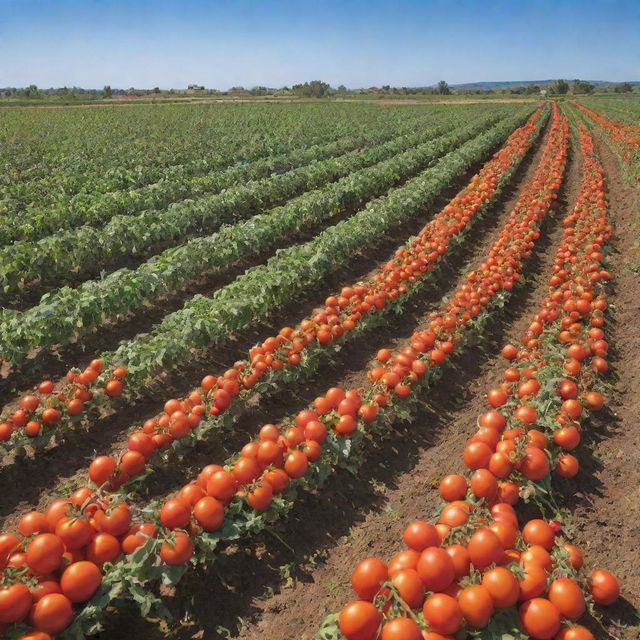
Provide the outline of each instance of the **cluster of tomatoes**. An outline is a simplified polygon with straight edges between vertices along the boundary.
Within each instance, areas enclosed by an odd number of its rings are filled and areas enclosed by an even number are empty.
[[[97,488],[81,487],[73,493],[70,500],[55,500],[46,513],[31,512],[20,526],[24,540],[8,534],[6,561],[9,569],[21,568],[22,574],[4,572],[5,588],[18,589],[27,585],[39,591],[46,582],[57,602],[66,595],[55,590],[59,575],[41,575],[26,564],[19,565],[21,552],[36,539],[61,540],[63,554],[58,572],[70,562],[94,567],[92,585],[99,588],[102,566],[136,550],[151,538],[162,538],[159,559],[169,565],[182,565],[193,555],[193,537],[203,531],[212,532],[221,528],[227,506],[235,497],[242,497],[254,510],[267,510],[275,495],[285,490],[291,480],[301,478],[320,456],[327,436],[327,424],[332,423],[336,433],[346,436],[355,433],[359,419],[369,423],[376,419],[379,405],[363,401],[360,391],[333,388],[315,401],[313,409],[300,412],[291,427],[263,426],[257,439],[247,444],[231,466],[209,465],[175,497],[158,504],[153,518],[133,525],[133,509],[111,492],[143,469],[152,453],[191,433],[206,412],[216,416],[226,411],[241,390],[253,386],[247,377],[282,364],[282,349],[287,350],[287,363],[297,364],[288,351],[299,348],[301,335],[305,335],[304,346],[313,342],[325,343],[321,314],[336,314],[340,321],[329,326],[357,320],[374,307],[380,308],[403,291],[401,281],[415,282],[444,253],[448,239],[458,233],[476,212],[494,194],[501,174],[515,163],[514,155],[524,156],[541,111],[512,135],[506,145],[447,207],[430,222],[409,248],[403,250],[367,285],[356,286],[327,301],[327,308],[301,324],[298,336],[285,330],[276,338],[270,338],[250,354],[250,363],[239,363],[220,377],[205,376],[200,388],[182,400],[168,400],[161,415],[148,421],[129,436],[127,451],[121,457],[99,456],[89,466],[89,478]],[[31,616],[30,621],[40,631],[55,633],[69,623],[70,616],[68,606],[52,626]],[[72,522],[76,538],[70,546],[62,533],[66,521]],[[85,372],[69,380],[69,384],[86,385]],[[27,614],[15,616],[4,622],[20,622]],[[98,360],[89,369],[98,371]]]
[[[597,375],[606,371],[608,346],[603,329],[606,300],[598,288],[611,277],[601,266],[603,245],[609,239],[612,229],[608,222],[603,169],[594,155],[592,137],[583,128],[579,131],[584,160],[582,186],[573,212],[565,218],[563,239],[557,252],[550,281],[550,292],[522,338],[520,349],[509,344],[501,352],[514,364],[505,370],[503,384],[486,395],[491,409],[479,417],[477,433],[469,440],[464,453],[464,464],[474,472],[471,478],[471,490],[477,497],[490,498],[498,496],[507,503],[517,499],[524,481],[535,483],[547,477],[552,469],[561,477],[574,477],[579,471],[579,461],[572,453],[580,443],[580,418],[585,410],[598,411],[605,405],[601,393],[590,389]],[[538,416],[556,410],[555,423],[538,427]],[[557,383],[558,371],[563,372],[564,377]],[[546,394],[545,384],[552,386]]]
[[[606,344],[602,330],[605,300],[593,290],[610,277],[600,266],[602,246],[612,234],[607,220],[603,170],[593,152],[592,138],[581,128],[581,146],[584,156],[582,189],[573,212],[564,221],[565,232],[553,268],[551,292],[525,334],[521,350],[508,344],[502,354],[520,364],[505,371],[505,385],[488,393],[491,410],[479,416],[479,432],[468,441],[463,454],[465,465],[474,471],[470,479],[458,474],[443,477],[438,490],[445,503],[436,526],[419,520],[406,527],[403,538],[407,547],[386,564],[379,558],[368,558],[359,563],[352,574],[352,586],[360,599],[341,609],[337,626],[347,640],[449,640],[461,629],[486,628],[496,610],[518,606],[521,629],[535,640],[595,640],[590,630],[573,622],[583,616],[590,602],[607,606],[616,600],[620,591],[616,577],[604,569],[595,570],[588,576],[582,572],[582,551],[560,538],[561,524],[532,518],[520,529],[513,506],[519,499],[520,485],[506,478],[516,469],[524,476],[537,481],[550,472],[547,435],[533,427],[537,418],[535,406],[519,404],[521,400],[535,398],[540,388],[532,361],[544,366],[541,335],[545,324],[555,327],[549,338],[566,350],[565,368],[568,377],[557,386],[559,409],[553,440],[563,449],[574,449],[579,441],[578,419],[583,407],[597,411],[604,403],[599,393],[588,392],[581,397],[576,383],[586,358],[591,357],[591,370],[606,372]],[[573,475],[574,463],[567,462],[561,454],[555,470],[561,475]],[[521,426],[506,429],[510,420]],[[508,396],[515,396],[514,402],[507,406]]]
[[[577,102],[570,103],[588,117],[606,130],[613,140],[621,144],[623,154],[624,161],[630,160],[633,155],[637,153],[640,148],[640,127],[626,123],[610,121],[597,112]]]
[[[554,104],[553,119],[549,136],[538,168],[532,180],[526,184],[506,223],[479,269],[467,274],[467,283],[459,288],[443,308],[431,314],[428,328],[413,335],[410,345],[392,358],[389,350],[381,350],[376,357],[380,364],[371,369],[368,375],[377,392],[377,403],[386,402],[391,393],[402,398],[411,394],[411,388],[426,372],[429,367],[441,365],[454,350],[467,323],[478,316],[499,292],[511,290],[519,278],[521,267],[529,255],[539,235],[539,223],[548,211],[562,181],[567,158],[568,122]]]
[[[352,586],[359,599],[346,605],[339,614],[338,626],[346,640],[451,640],[460,629],[480,629],[486,627],[497,610],[518,607],[521,628],[535,640],[595,640],[589,629],[573,623],[587,611],[589,599],[596,604],[609,605],[619,596],[619,586],[615,576],[604,570],[594,570],[588,577],[582,572],[583,556],[577,547],[564,541],[558,534],[558,527],[541,519],[530,520],[520,530],[515,512],[509,504],[497,502],[488,510],[480,505],[461,500],[454,506],[465,513],[465,523],[451,516],[451,504],[444,507],[436,525],[420,520],[410,523],[402,536],[406,547],[386,563],[374,556],[357,563],[351,577]],[[446,495],[451,485],[445,484]]]
[[[117,397],[122,393],[127,371],[126,367],[116,367],[105,382],[102,375],[104,364],[101,359],[94,359],[83,372],[70,370],[67,375],[65,384],[58,386],[58,390],[52,381],[43,381],[34,393],[26,395],[19,399],[17,407],[3,412],[0,424],[0,442],[7,442],[14,436],[15,445],[22,444],[32,438],[51,432],[62,424],[68,426],[86,411],[88,403],[99,403],[106,396],[110,398]],[[23,433],[27,438],[15,438],[16,433]]]

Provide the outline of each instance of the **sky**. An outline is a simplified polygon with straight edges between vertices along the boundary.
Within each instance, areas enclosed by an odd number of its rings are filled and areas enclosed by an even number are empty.
[[[0,86],[79,86],[98,89],[107,84],[119,88],[183,88],[192,83],[220,89],[261,85],[276,87],[317,79],[351,88],[374,86],[427,86],[445,78],[450,84],[476,81],[533,80],[561,77],[611,81],[640,80],[640,0],[161,0],[0,0]]]

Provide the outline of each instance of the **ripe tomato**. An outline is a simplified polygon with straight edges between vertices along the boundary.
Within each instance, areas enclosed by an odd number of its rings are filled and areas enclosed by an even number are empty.
[[[59,536],[49,533],[39,534],[27,545],[26,560],[27,564],[35,573],[40,575],[52,573],[60,567],[65,549],[63,542]]]
[[[363,560],[358,563],[352,573],[351,582],[353,588],[358,597],[362,600],[372,601],[382,584],[387,580],[388,574],[387,567],[383,561],[376,557],[372,557]]]
[[[64,543],[66,550],[71,551],[81,549],[87,545],[95,531],[87,519],[82,517],[74,518],[64,517],[57,522],[55,533]]]
[[[518,600],[520,593],[520,587],[517,579],[513,573],[504,567],[497,567],[487,571],[482,578],[482,584],[487,590],[491,596],[495,607],[501,608],[513,606]]]
[[[178,530],[175,534],[175,542],[166,541],[161,545],[160,558],[168,565],[175,566],[183,564],[189,560],[193,552],[193,546],[190,537],[184,532]]]
[[[442,634],[453,634],[457,632],[462,622],[462,612],[457,600],[453,597],[445,594],[436,593],[428,597],[423,606],[423,616],[430,627],[434,632]]]
[[[467,481],[465,477],[457,474],[444,476],[439,486],[439,492],[441,496],[445,501],[449,502],[463,499],[467,492]]]
[[[72,603],[67,597],[62,594],[50,594],[45,596],[35,604],[31,611],[29,619],[31,624],[38,630],[51,634],[55,634],[61,631],[68,626],[72,619],[73,615]]]
[[[503,554],[504,549],[497,535],[491,529],[485,528],[480,528],[475,531],[468,542],[467,547],[472,564],[477,568],[481,570],[493,563],[498,563]]]
[[[555,532],[546,521],[539,519],[532,519],[526,523],[522,530],[522,538],[530,545],[538,545],[549,551],[552,549],[555,541]]]
[[[558,578],[551,583],[547,596],[550,602],[554,604],[563,617],[571,619],[577,619],[583,614],[586,608],[585,600],[582,591],[576,582],[569,578]]]
[[[69,565],[64,571],[60,580],[60,586],[64,595],[73,603],[83,602],[90,599],[98,589],[102,581],[102,575],[99,568],[92,562],[88,561],[80,561]]]
[[[399,617],[390,620],[385,623],[379,636],[380,640],[422,640],[422,636],[420,628],[414,620],[404,617]]]
[[[10,623],[21,622],[27,615],[32,605],[33,599],[28,587],[21,583],[17,582],[9,586],[0,587],[0,623]]]
[[[534,598],[522,604],[519,611],[521,623],[524,631],[537,640],[550,640],[557,634],[560,629],[561,623],[561,615],[557,608],[548,600],[544,598]]]
[[[164,503],[160,511],[160,519],[163,525],[169,529],[185,528],[189,522],[191,517],[191,509],[182,499],[176,498],[178,499],[171,499]]]
[[[435,526],[427,522],[418,520],[411,523],[405,528],[403,535],[403,540],[408,547],[417,551],[422,551],[428,547],[436,547],[440,545],[440,540],[439,535]]]
[[[249,505],[253,508],[259,511],[265,511],[271,504],[273,496],[273,489],[267,480],[263,480],[256,486],[252,490],[247,492],[246,499]]]
[[[595,640],[593,634],[586,628],[580,625],[575,625],[577,626],[565,627],[560,631],[555,640]]]
[[[519,599],[523,601],[538,597],[543,594],[546,589],[547,583],[547,573],[539,564],[530,563],[524,566],[525,572],[524,577],[519,581],[520,587],[520,594]]]
[[[613,603],[618,598],[620,591],[619,583],[615,576],[606,570],[599,569],[592,571],[588,583],[588,587],[592,597],[597,604],[608,605]]]
[[[416,569],[427,590],[434,591],[441,591],[447,588],[455,579],[455,571],[453,561],[449,555],[444,549],[434,546],[426,549],[422,552],[419,560]]]
[[[488,589],[481,585],[475,585],[462,589],[458,595],[458,603],[463,616],[469,625],[478,628],[482,628],[487,625],[494,610],[494,603],[491,595]]]
[[[107,562],[111,562],[120,555],[121,549],[120,543],[116,537],[106,533],[98,533],[91,541],[87,547],[86,556],[89,561],[101,568]]]
[[[373,640],[376,634],[382,619],[382,615],[370,602],[360,601],[354,601],[345,606],[340,612],[338,622],[340,630],[347,640]]]
[[[193,514],[196,521],[204,530],[210,532],[218,530],[222,525],[224,518],[224,508],[221,502],[210,496],[205,496],[196,503],[193,508]]]
[[[25,538],[37,533],[45,533],[50,532],[46,515],[36,511],[31,511],[23,516],[20,520],[17,528]]]
[[[417,572],[413,569],[403,569],[394,573],[391,580],[393,585],[397,590],[403,600],[408,604],[411,609],[416,609],[422,606],[425,598],[425,590],[424,585]]]

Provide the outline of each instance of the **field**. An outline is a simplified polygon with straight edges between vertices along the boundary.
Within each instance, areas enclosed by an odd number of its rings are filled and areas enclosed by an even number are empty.
[[[100,638],[322,640],[542,640],[637,639],[640,635],[640,475],[639,310],[640,100],[587,97],[573,100],[403,104],[352,102],[149,104],[0,110],[0,525],[0,637],[28,640]]]

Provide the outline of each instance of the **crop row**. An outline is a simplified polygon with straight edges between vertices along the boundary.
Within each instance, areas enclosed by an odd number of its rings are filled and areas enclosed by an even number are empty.
[[[631,124],[617,121],[613,121],[608,119],[596,111],[585,106],[577,102],[570,103],[589,119],[601,126],[614,141],[618,148],[626,169],[636,178],[638,184],[640,185],[640,128]]]
[[[122,392],[122,384],[114,379],[114,372],[127,371],[126,395],[131,398],[140,393],[158,371],[172,369],[190,356],[194,347],[210,346],[232,332],[240,330],[273,312],[273,308],[287,302],[297,292],[306,290],[347,260],[362,246],[374,243],[379,237],[430,202],[447,187],[449,183],[481,159],[511,132],[517,121],[511,120],[502,123],[451,153],[434,166],[375,204],[322,233],[310,242],[282,251],[264,265],[253,268],[219,291],[211,298],[198,297],[174,314],[170,314],[154,332],[128,344],[105,358],[107,365],[105,372],[93,370],[80,374],[80,378],[70,375],[71,386],[60,390],[64,397],[47,395],[37,403],[38,414],[21,412],[16,422],[15,414],[4,413],[4,431],[0,436],[10,447],[30,440],[27,423],[35,421],[46,426],[31,435],[41,435],[47,441],[53,428],[65,429],[79,420],[81,416],[101,407]],[[44,422],[41,413],[51,407],[57,412],[53,423]],[[423,157],[428,159],[433,150],[425,148]],[[45,393],[50,394],[52,385],[46,384]],[[399,168],[392,167],[392,177]],[[408,168],[407,156],[402,165]]]
[[[610,277],[602,267],[602,249],[612,233],[607,217],[604,175],[587,130],[579,130],[583,155],[582,186],[575,208],[564,220],[565,234],[556,255],[549,293],[522,339],[520,348],[508,344],[501,353],[514,363],[504,372],[504,383],[486,395],[491,409],[479,416],[477,433],[467,441],[463,456],[468,475],[448,475],[440,482],[439,493],[445,502],[435,526],[424,521],[409,523],[402,536],[407,547],[387,563],[376,557],[360,561],[352,574],[352,586],[360,599],[345,606],[339,614],[327,618],[316,638],[324,640],[442,640],[462,631],[483,637],[504,637],[541,640],[595,640],[588,628],[574,623],[596,604],[609,605],[620,595],[617,579],[604,569],[586,574],[582,552],[564,538],[562,521],[533,518],[520,527],[514,506],[533,499],[545,513],[550,508],[559,519],[563,516],[554,503],[551,474],[572,478],[578,471],[578,459],[570,453],[580,444],[580,416],[603,407],[603,397],[592,389],[599,374],[607,370],[603,312],[606,307],[603,285]]]
[[[150,522],[142,523],[127,536],[124,552],[132,552],[126,562],[107,563],[100,593],[79,613],[68,634],[92,632],[106,605],[131,591],[146,613],[157,603],[142,587],[142,582],[161,577],[167,583],[175,582],[183,573],[196,545],[195,559],[210,558],[220,540],[231,539],[259,530],[267,520],[287,511],[297,487],[317,486],[332,466],[341,463],[354,466],[366,432],[384,431],[383,419],[402,414],[402,406],[407,398],[397,384],[388,385],[386,393],[367,393],[363,398],[357,390],[333,389],[314,403],[314,409],[301,412],[296,418],[296,426],[281,434],[280,428],[268,424],[261,430],[259,440],[243,448],[242,455],[231,462],[228,471],[216,465],[209,465],[200,475],[197,482],[186,486],[179,499],[171,499],[162,504],[148,506],[142,516],[147,520],[155,511],[158,525]],[[567,143],[567,124],[554,107],[552,128],[540,165],[533,180],[527,184],[488,259],[494,261],[493,265],[486,264],[491,294],[475,313],[476,325],[500,297],[506,297],[537,237],[537,227],[552,203],[563,174]],[[101,534],[127,533],[131,522],[132,511],[121,498],[97,495],[89,488],[81,488],[72,498],[82,513],[89,509],[94,522],[107,527]],[[405,376],[411,371],[424,382],[432,378],[452,351],[435,334],[417,344],[414,357],[425,365],[420,371],[406,367]],[[45,517],[47,524],[65,516],[69,503],[59,499],[51,505]],[[97,560],[115,560],[112,546],[99,549],[106,554],[93,556]],[[48,629],[55,633],[70,621],[67,614],[62,624]],[[37,533],[31,544],[45,536],[60,537],[49,533]],[[291,488],[285,497],[274,495],[283,491],[291,480]],[[183,529],[192,519],[192,508],[196,529]],[[73,522],[89,522],[84,514]],[[56,595],[55,600],[63,604],[66,597]],[[498,251],[502,260],[491,258]]]
[[[402,139],[362,153],[355,151],[338,158],[328,159],[262,180],[257,180],[236,186],[216,195],[176,203],[162,211],[148,211],[132,216],[122,215],[114,216],[104,227],[97,229],[87,225],[33,242],[17,242],[0,250],[0,283],[7,292],[16,292],[26,284],[34,282],[59,285],[77,278],[79,273],[96,270],[128,256],[144,254],[160,243],[174,242],[192,234],[202,235],[214,231],[223,224],[238,221],[257,211],[286,200],[300,193],[339,178],[370,164],[376,156],[381,160],[392,154],[397,145],[402,149],[407,140]],[[499,116],[489,115],[451,134],[440,141],[441,153],[446,153],[487,126],[487,121],[497,121]],[[432,152],[439,145],[432,141],[420,146],[414,153]]]
[[[422,131],[425,121],[416,120],[398,127],[396,123],[386,128],[377,129],[366,135],[343,137],[328,143],[303,146],[307,139],[313,140],[313,136],[295,142],[291,148],[278,155],[274,154],[246,163],[238,163],[236,158],[231,157],[225,170],[216,165],[209,173],[186,177],[183,172],[136,189],[78,194],[67,203],[49,206],[40,210],[31,209],[16,216],[6,216],[0,219],[0,245],[9,244],[18,240],[35,240],[65,229],[72,229],[85,224],[98,227],[103,226],[115,215],[130,215],[148,209],[161,209],[176,201],[213,194],[242,183],[266,178],[275,173],[280,173],[324,159],[340,155],[358,148],[370,146],[410,132]],[[438,127],[438,118],[429,117],[427,132],[435,137],[453,128],[457,121],[445,122]],[[416,145],[420,141],[416,134]]]
[[[241,106],[223,105],[158,105],[127,110],[117,108],[5,113],[4,144],[0,145],[3,166],[8,169],[0,176],[2,211],[9,214],[33,207],[41,208],[45,203],[56,207],[68,205],[78,193],[82,195],[132,189],[163,180],[184,179],[238,162],[250,162],[262,157],[284,153],[299,144],[322,144],[343,136],[359,135],[385,127],[390,122],[407,123],[422,115],[423,109],[384,110],[366,107],[358,110],[344,106],[324,110],[315,105],[272,107],[267,113],[264,105]]]
[[[167,250],[135,269],[121,269],[100,280],[87,282],[78,288],[63,288],[44,296],[41,303],[23,313],[5,311],[0,322],[0,352],[6,360],[17,364],[35,347],[46,348],[90,330],[107,320],[132,311],[196,280],[205,272],[222,269],[250,255],[268,250],[297,231],[309,228],[346,209],[360,206],[370,198],[381,195],[399,180],[407,178],[424,168],[461,142],[475,135],[492,122],[483,120],[448,135],[442,135],[441,128],[395,139],[378,147],[347,155],[327,163],[319,162],[306,169],[303,186],[314,186],[344,176],[336,182],[307,192],[283,206],[252,217],[246,222],[224,227],[214,235],[194,239],[184,245]],[[223,215],[239,212],[225,202]],[[316,174],[316,179],[309,179],[310,173]]]

